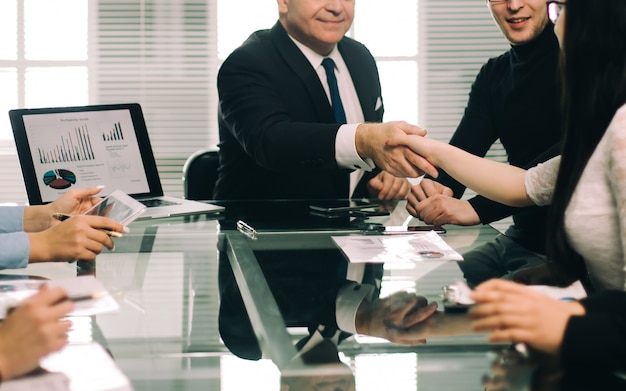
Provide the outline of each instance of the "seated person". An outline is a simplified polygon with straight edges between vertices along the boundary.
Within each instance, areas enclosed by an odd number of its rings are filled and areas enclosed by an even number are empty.
[[[556,283],[565,286],[576,280],[582,281],[590,297],[579,302],[563,303],[552,300],[541,300],[531,295],[528,289],[504,282],[488,282],[478,287],[474,295],[479,304],[472,314],[478,319],[474,326],[480,329],[492,330],[492,340],[514,340],[528,343],[531,347],[558,357],[564,366],[573,365],[604,370],[626,370],[626,251],[626,189],[624,185],[626,161],[626,56],[626,2],[619,0],[596,2],[585,0],[569,0],[565,2],[548,2],[548,13],[555,27],[564,58],[562,78],[564,89],[564,143],[561,155],[526,171],[522,169],[477,157],[447,144],[426,138],[403,136],[388,141],[389,146],[406,145],[465,185],[488,198],[511,205],[551,204],[547,243],[548,265]]]
[[[270,29],[255,32],[223,62],[217,78],[219,98],[219,166],[214,198],[224,200],[259,199],[337,199],[370,197],[385,200],[404,199],[411,189],[407,178],[421,175],[415,159],[409,160],[410,152],[403,148],[384,149],[384,140],[396,133],[425,133],[421,128],[402,122],[381,123],[384,111],[380,82],[375,59],[364,45],[345,36],[353,21],[355,1],[315,2],[307,0],[278,0],[279,21]]]
[[[99,198],[94,196],[101,190],[101,187],[70,190],[53,202],[45,205],[29,206],[8,206],[0,207],[0,245],[3,249],[0,259],[0,268],[24,268],[29,263],[52,261],[73,261],[78,259],[92,262],[105,246],[110,250],[114,248],[114,244],[110,236],[101,230],[105,229],[120,233],[128,231],[126,227],[108,218],[99,216],[86,216],[81,214],[98,202]],[[61,223],[53,217],[53,213],[62,213],[75,215]]]

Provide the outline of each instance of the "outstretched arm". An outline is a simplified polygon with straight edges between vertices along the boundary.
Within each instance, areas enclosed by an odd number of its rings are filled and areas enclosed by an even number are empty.
[[[451,176],[467,187],[488,198],[507,205],[519,207],[533,205],[532,201],[527,195],[524,181],[526,170],[517,167],[476,156],[448,144],[432,139],[418,136],[406,135],[397,135],[387,141],[387,145],[393,147],[404,145],[423,157],[435,166],[443,169]]]

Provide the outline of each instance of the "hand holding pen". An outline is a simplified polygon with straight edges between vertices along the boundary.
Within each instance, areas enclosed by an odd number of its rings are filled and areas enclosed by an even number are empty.
[[[91,215],[75,215],[67,218],[68,215],[56,215],[55,219],[62,219],[66,221],[40,232],[28,233],[30,244],[30,251],[29,258],[30,262],[59,261],[73,261],[78,259],[92,262],[105,246],[110,250],[115,249],[111,236],[121,237],[123,232],[129,232],[126,227],[106,217]]]
[[[63,213],[53,213],[52,216],[53,218],[62,222],[72,217],[71,215]],[[114,231],[107,229],[101,229],[104,233],[111,237],[119,238],[123,237],[123,234],[119,232]]]

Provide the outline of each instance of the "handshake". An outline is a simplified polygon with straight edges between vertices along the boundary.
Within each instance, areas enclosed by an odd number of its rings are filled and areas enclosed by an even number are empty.
[[[421,145],[427,131],[417,126],[401,121],[382,123],[367,123],[359,125],[356,132],[355,141],[357,152],[361,158],[373,160],[378,167],[397,177],[415,178],[426,174],[436,177],[438,173],[434,165],[422,153],[428,152],[428,145]]]

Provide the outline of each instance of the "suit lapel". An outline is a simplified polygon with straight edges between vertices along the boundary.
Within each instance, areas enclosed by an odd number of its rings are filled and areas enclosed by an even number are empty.
[[[271,30],[271,38],[278,52],[284,61],[303,82],[319,119],[324,122],[334,122],[334,114],[322,85],[316,72],[313,68],[308,60],[291,39],[278,21]]]
[[[338,44],[338,48],[349,71],[366,121],[379,122],[380,118],[376,115],[375,107],[377,95],[375,92],[376,85],[372,79],[369,67],[363,63],[362,53],[355,50],[355,46],[350,44],[347,38],[343,38]]]

